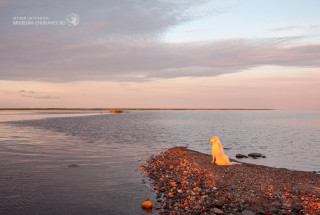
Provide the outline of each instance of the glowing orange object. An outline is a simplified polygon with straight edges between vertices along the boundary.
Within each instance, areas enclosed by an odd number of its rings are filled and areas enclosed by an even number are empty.
[[[223,147],[218,137],[214,136],[209,140],[212,144],[212,158],[213,158],[212,162],[213,164],[216,163],[218,165],[232,165],[232,164],[229,159],[227,155],[224,154]]]
[[[152,202],[151,202],[148,200],[143,203],[142,204],[142,208],[145,209],[151,209],[152,207]]]

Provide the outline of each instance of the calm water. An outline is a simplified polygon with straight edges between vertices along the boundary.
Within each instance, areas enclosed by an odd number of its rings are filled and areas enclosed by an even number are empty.
[[[254,163],[297,170],[320,171],[320,112],[314,111],[297,112],[281,111],[139,111],[126,114],[102,114],[94,112],[19,112],[1,111],[0,116],[0,200],[0,214],[142,214],[140,206],[143,201],[148,198],[154,201],[155,194],[149,191],[148,183],[142,185],[141,180],[147,178],[141,174],[139,167],[149,155],[148,152],[155,153],[165,148],[175,146],[187,146],[192,149],[210,154],[211,144],[208,140],[213,136],[219,136],[222,143],[226,149],[225,153],[232,159],[236,153],[247,154],[251,152],[260,152],[268,157],[264,159],[247,159],[243,161]],[[75,163],[80,167],[72,168],[67,166]]]

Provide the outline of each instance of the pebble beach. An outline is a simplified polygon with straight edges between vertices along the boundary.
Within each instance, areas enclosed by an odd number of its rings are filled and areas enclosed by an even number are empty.
[[[205,154],[195,151],[190,150],[185,147],[175,147],[152,156],[146,161],[146,165],[141,165],[142,174],[148,176],[150,182],[146,182],[143,178],[143,183],[151,183],[151,192],[155,192],[157,197],[157,202],[153,202],[151,209],[143,209],[147,212],[155,212],[159,214],[241,214],[245,215],[262,214],[320,214],[320,175],[313,172],[294,171],[282,168],[276,168],[252,164],[242,163],[237,165],[225,166],[219,166],[211,163],[212,159],[211,155]]]

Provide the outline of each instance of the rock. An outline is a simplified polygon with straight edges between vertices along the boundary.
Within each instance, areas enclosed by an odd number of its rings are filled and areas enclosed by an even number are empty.
[[[72,164],[67,166],[70,168],[75,168],[80,166],[76,164]]]
[[[221,208],[223,207],[221,206],[223,206],[225,201],[222,199],[218,200],[217,199],[214,203],[215,206]]]
[[[262,156],[262,154],[260,153],[251,153],[247,155],[250,157],[257,158]]]
[[[296,212],[297,213],[302,210],[302,207],[300,206],[296,206],[292,208],[292,212]]]
[[[276,208],[280,208],[282,205],[280,202],[276,201],[275,201],[271,203],[271,207],[272,206]]]
[[[232,189],[236,189],[240,186],[234,185],[232,185],[231,187]]]
[[[281,215],[284,215],[289,214],[289,211],[287,210],[282,210],[278,213]]]
[[[176,182],[172,182],[170,183],[171,187],[177,187],[177,186]]]
[[[193,189],[194,192],[201,192],[201,188],[196,187],[196,188]]]
[[[242,154],[236,154],[236,156],[234,157],[238,158],[242,159],[240,158],[245,158],[246,156]]]
[[[148,200],[147,200],[143,203],[142,204],[142,208],[145,209],[151,209],[152,207],[152,202],[151,202]]]
[[[269,208],[269,211],[273,213],[278,213],[279,211],[279,209],[275,208]]]
[[[241,212],[241,215],[255,215],[255,213],[251,211],[247,210],[245,210]]]
[[[260,210],[255,214],[260,215],[266,215],[266,212],[262,210]]]
[[[225,213],[221,210],[217,208],[214,208],[213,211],[214,214],[222,214]]]
[[[209,208],[203,208],[202,212],[203,211],[204,212],[208,212],[209,210]]]

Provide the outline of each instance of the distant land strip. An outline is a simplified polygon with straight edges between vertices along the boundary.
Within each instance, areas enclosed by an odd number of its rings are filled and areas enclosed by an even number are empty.
[[[52,111],[62,111],[60,110],[67,111],[101,111],[120,110],[129,111],[152,110],[201,110],[240,110],[249,111],[258,110],[256,111],[263,110],[275,110],[277,109],[259,108],[0,108],[0,111],[5,111],[9,110],[14,111],[31,110]]]

